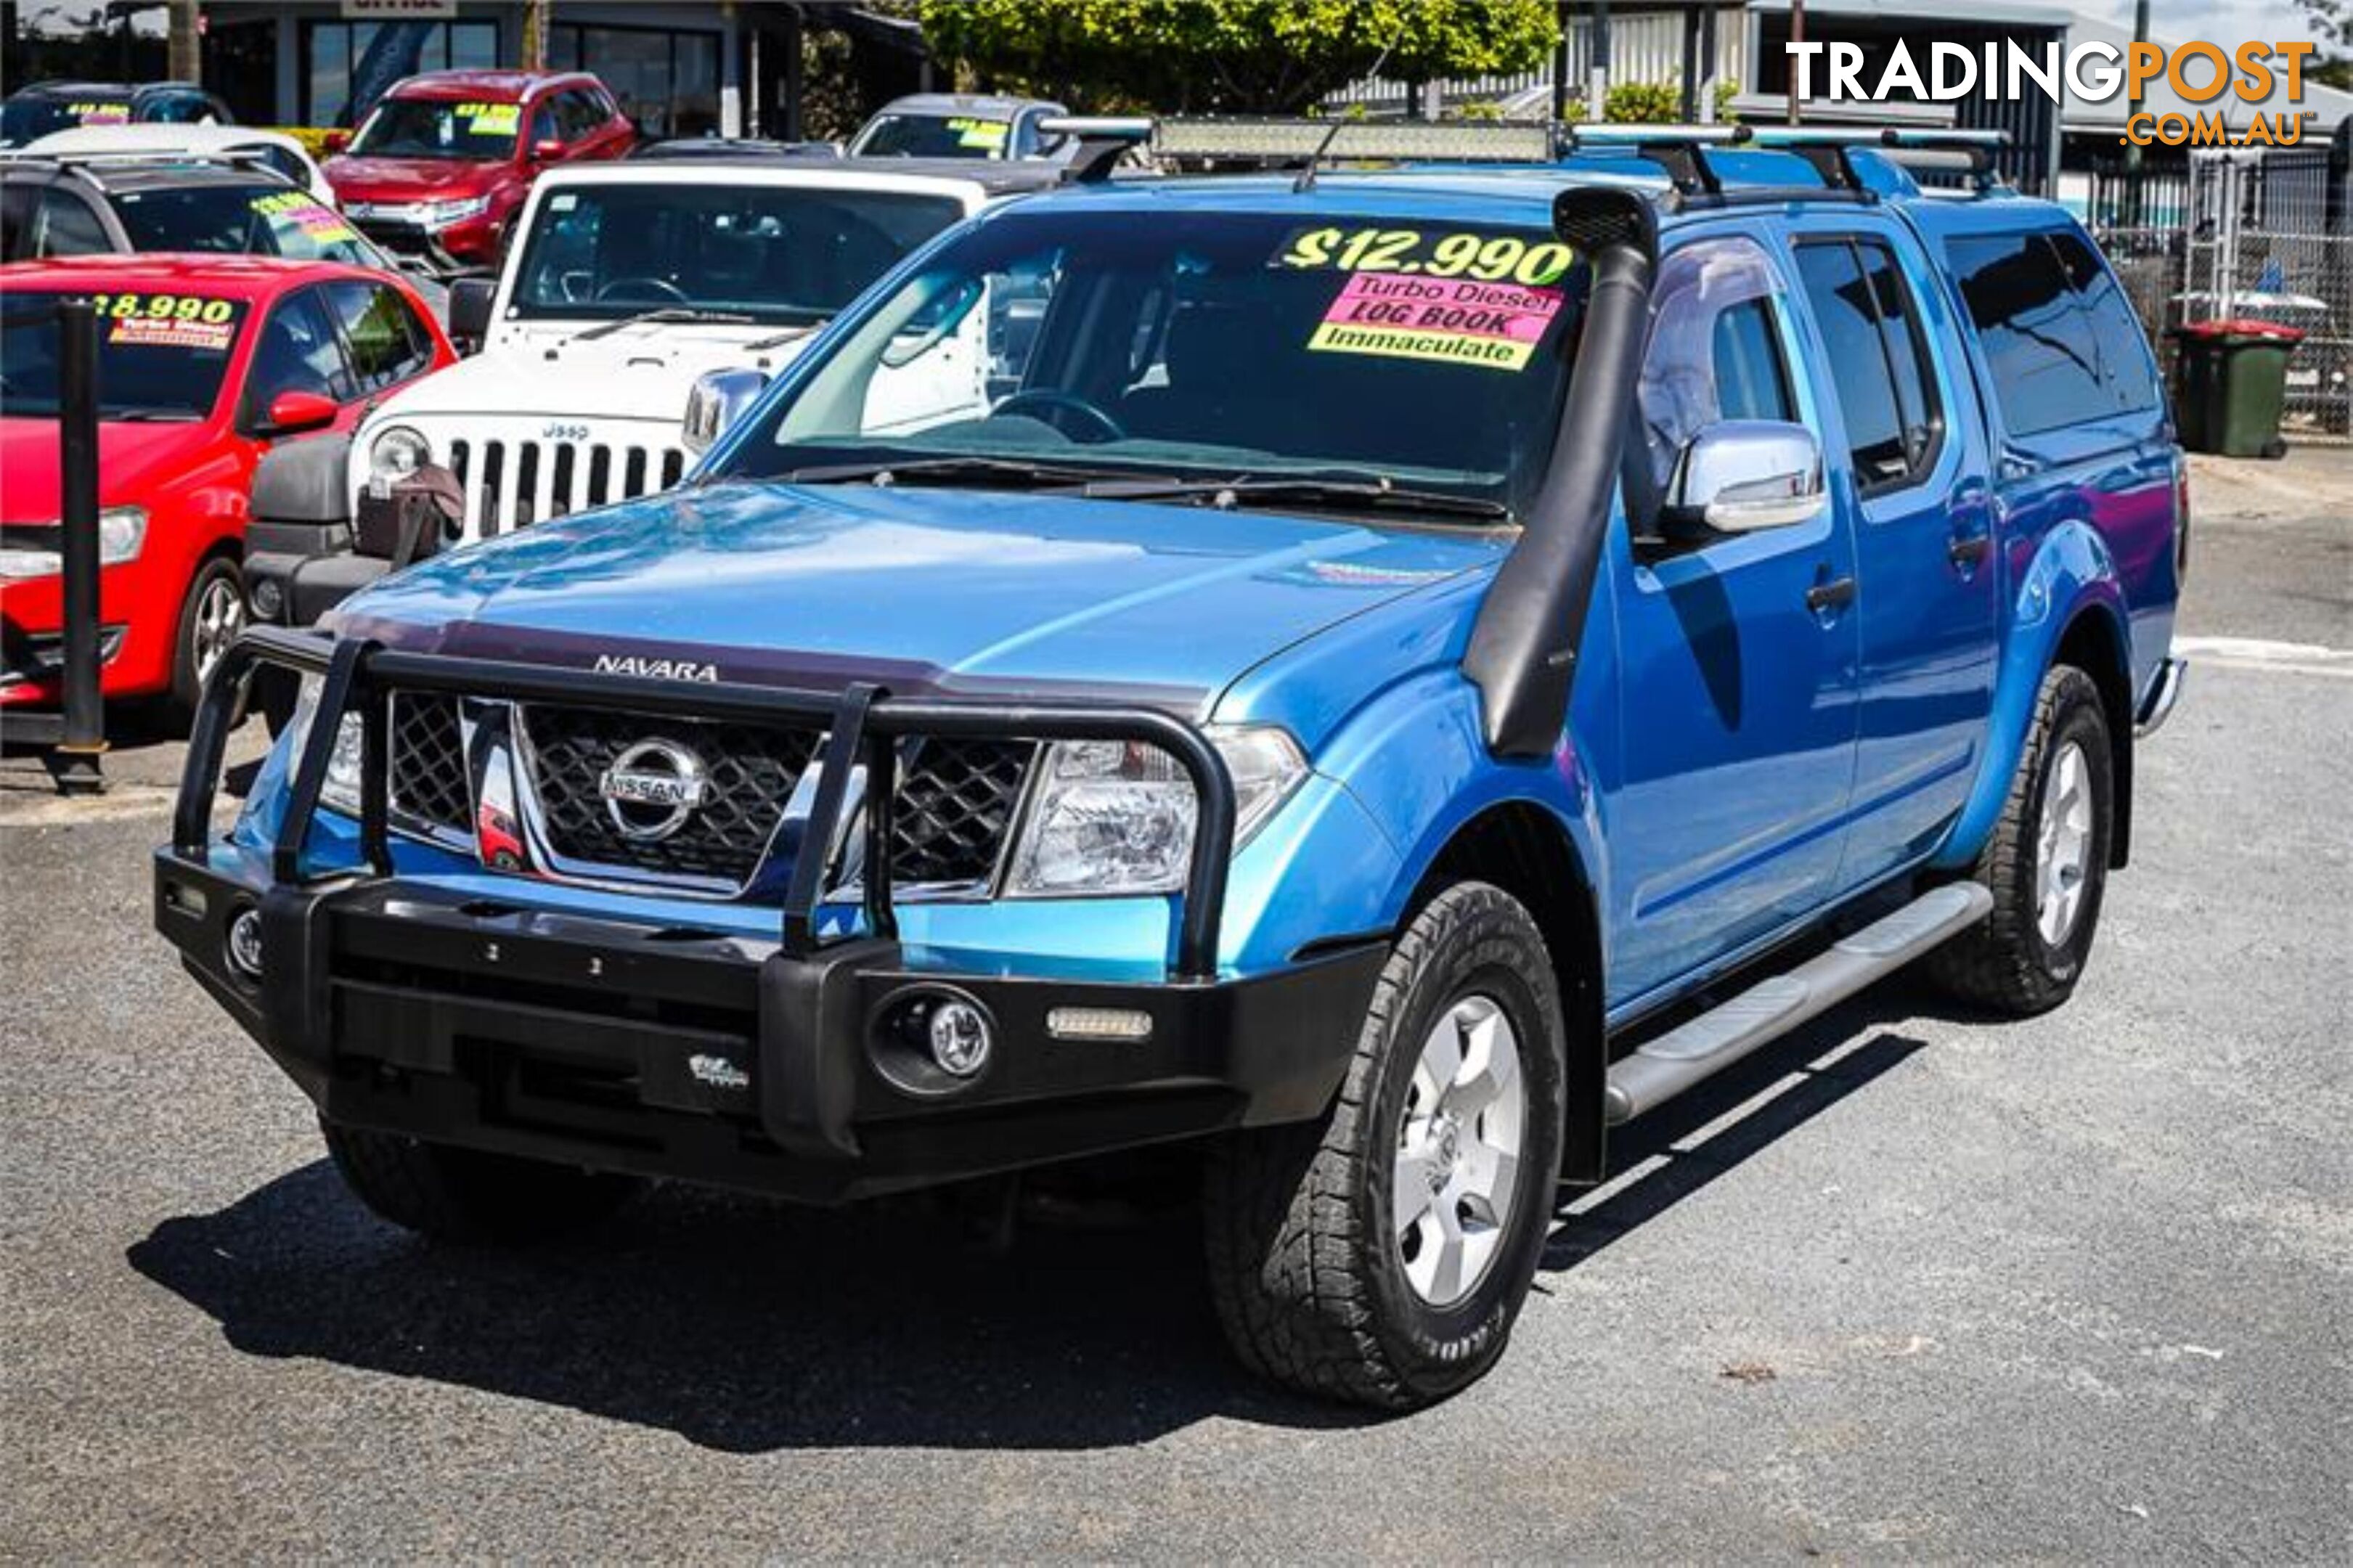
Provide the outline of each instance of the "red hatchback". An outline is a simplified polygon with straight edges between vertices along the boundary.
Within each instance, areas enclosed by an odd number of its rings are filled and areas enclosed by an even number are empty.
[[[590,74],[444,70],[406,78],[372,110],[343,153],[328,161],[323,171],[346,216],[385,248],[430,258],[447,268],[497,265],[531,184],[543,168],[569,162],[621,157],[636,144],[637,132],[601,81]]]
[[[245,621],[240,567],[253,468],[273,441],[353,426],[369,402],[456,359],[449,342],[417,292],[401,278],[339,264],[247,256],[90,256],[0,268],[0,710],[57,701],[63,628],[57,525],[60,511],[58,336],[49,313],[26,308],[57,295],[90,295],[99,308],[101,692],[110,699],[160,695],[190,708],[212,663]]]

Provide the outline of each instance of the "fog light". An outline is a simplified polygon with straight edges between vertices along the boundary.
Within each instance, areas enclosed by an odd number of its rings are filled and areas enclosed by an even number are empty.
[[[253,619],[263,622],[277,622],[285,605],[280,584],[273,579],[261,579],[249,585],[249,598]]]
[[[245,978],[259,981],[263,973],[263,951],[261,923],[258,909],[248,907],[238,912],[229,923],[226,946],[230,966]]]
[[[986,1066],[991,1048],[991,1032],[987,1016],[976,1005],[952,997],[938,1004],[930,1013],[927,1026],[930,1053],[936,1066],[956,1078],[971,1078]]]
[[[1050,1009],[1047,1021],[1049,1033],[1058,1038],[1075,1040],[1097,1040],[1134,1042],[1148,1041],[1154,1029],[1151,1014],[1138,1010],[1094,1007],[1065,1006]]]

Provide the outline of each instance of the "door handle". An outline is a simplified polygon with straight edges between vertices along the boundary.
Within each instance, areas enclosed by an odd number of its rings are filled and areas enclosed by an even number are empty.
[[[1983,564],[1991,552],[1991,538],[1987,532],[1967,535],[1955,535],[1948,542],[1947,553],[1950,563],[1957,568],[1968,572]]]
[[[1844,608],[1852,603],[1856,595],[1856,580],[1851,575],[1816,584],[1808,588],[1805,595],[1805,602],[1809,609],[1819,615]]]

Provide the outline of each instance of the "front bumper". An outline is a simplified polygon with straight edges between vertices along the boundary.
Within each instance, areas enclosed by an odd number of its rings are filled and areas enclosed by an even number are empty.
[[[832,1201],[1242,1126],[1313,1118],[1338,1088],[1385,956],[1380,942],[1363,942],[1247,978],[1219,972],[1219,924],[1234,837],[1234,784],[1218,752],[1196,728],[1152,709],[892,698],[869,683],[831,693],[660,679],[415,653],[258,627],[232,646],[214,672],[192,734],[171,844],[155,857],[155,921],[192,973],[332,1120],[523,1156]],[[399,870],[390,849],[385,768],[392,694],[494,692],[522,701],[593,702],[658,716],[810,724],[825,731],[803,845],[840,847],[861,822],[866,839],[856,919],[824,898],[839,879],[839,849],[794,858],[773,941],[532,907],[531,883],[519,880],[513,901],[465,896]],[[909,735],[1008,735],[1040,740],[1124,740],[1158,747],[1185,771],[1198,796],[1197,828],[1165,977],[1144,981],[1049,977],[908,953],[898,942],[889,847],[897,801],[897,742]],[[214,837],[210,816],[237,697],[253,676],[280,670],[319,676],[318,706],[266,848]],[[363,747],[356,865],[322,867],[311,832],[335,736],[347,712],[359,718]],[[988,1065],[963,1080],[932,1068],[913,1008],[944,994],[979,1005],[992,1024]],[[1112,1010],[1149,1020],[1113,1039],[1052,1016],[1057,1009]]]
[[[1240,1127],[1318,1115],[1338,1086],[1385,955],[1380,945],[1357,946],[1250,979],[1123,984],[913,968],[895,941],[853,939],[801,957],[740,939],[470,900],[419,883],[363,876],[313,885],[273,885],[253,861],[164,849],[154,858],[155,921],[188,970],[331,1120],[444,1143],[828,1203]],[[980,1004],[995,1025],[990,1060],[978,1076],[953,1090],[923,1073],[896,1020],[902,1006],[944,991]],[[1059,1008],[1123,1009],[1151,1018],[1141,1040],[1059,1038],[1048,1015]],[[230,924],[259,910],[262,980],[248,980],[228,959]]]

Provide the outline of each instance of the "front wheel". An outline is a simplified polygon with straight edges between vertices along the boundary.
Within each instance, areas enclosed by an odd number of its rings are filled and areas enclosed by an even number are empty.
[[[185,598],[175,633],[169,698],[173,719],[182,725],[192,720],[202,697],[205,680],[246,626],[244,586],[237,563],[228,556],[216,555],[202,563]]]
[[[1985,921],[1935,950],[1926,961],[1927,973],[1950,994],[1971,1004],[2021,1017],[2046,1011],[2067,1000],[2084,970],[2101,910],[2112,839],[2113,763],[2107,716],[2093,679],[2074,667],[2058,666],[2048,672],[2040,689],[2027,745],[1999,823],[1971,874],[1993,891],[1994,907]]]
[[[1427,1405],[1473,1382],[1499,1358],[1530,1285],[1549,1228],[1562,1127],[1565,1034],[1556,983],[1540,931],[1524,906],[1493,886],[1464,881],[1433,898],[1398,941],[1377,985],[1348,1072],[1334,1105],[1318,1121],[1234,1134],[1214,1146],[1208,1163],[1205,1210],[1210,1282],[1219,1319],[1240,1358],[1259,1373],[1312,1394],[1394,1409]]]

